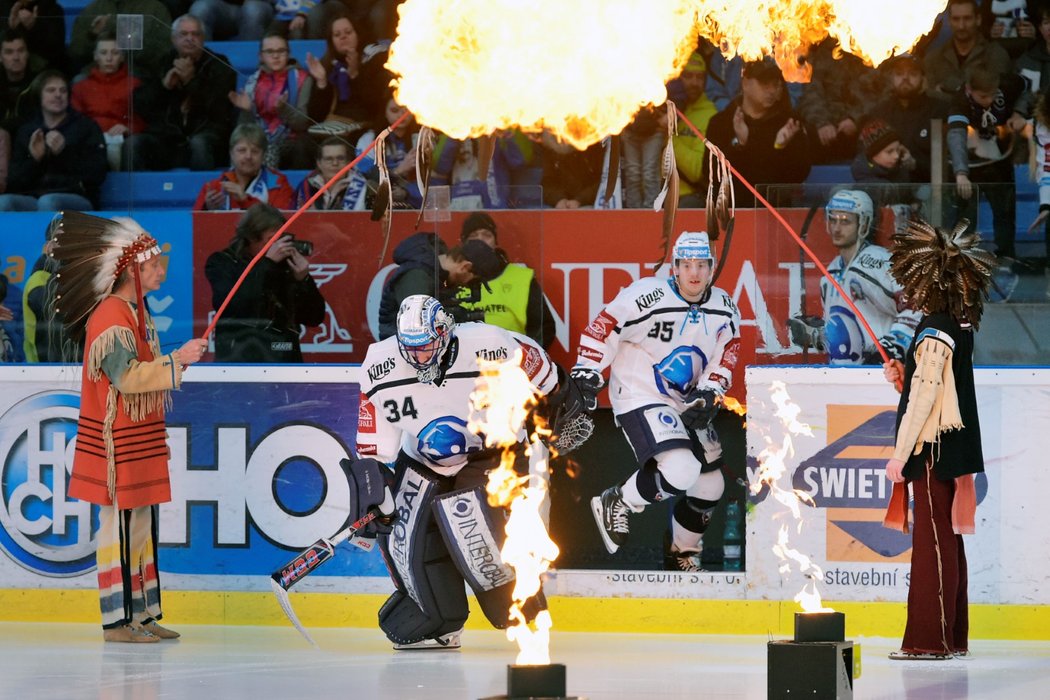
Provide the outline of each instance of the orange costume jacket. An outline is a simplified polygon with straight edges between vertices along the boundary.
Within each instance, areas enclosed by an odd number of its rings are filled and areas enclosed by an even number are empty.
[[[162,503],[170,500],[170,489],[164,411],[170,400],[170,391],[181,386],[182,367],[173,354],[161,356],[153,322],[147,313],[147,339],[139,335],[135,306],[112,294],[101,301],[87,322],[81,396],[81,407],[69,495],[93,503],[127,509]],[[119,345],[136,356],[114,385],[102,369],[102,361]]]

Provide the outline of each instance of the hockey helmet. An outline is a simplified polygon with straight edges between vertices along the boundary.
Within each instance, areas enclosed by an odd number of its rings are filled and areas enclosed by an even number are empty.
[[[686,259],[706,259],[710,261],[713,269],[715,263],[714,250],[710,242],[708,233],[704,231],[696,232],[685,231],[679,236],[674,245],[672,252],[672,259],[673,263]]]
[[[829,200],[825,208],[825,214],[828,218],[832,211],[852,213],[858,215],[858,234],[861,239],[866,238],[870,231],[874,213],[874,207],[871,197],[866,193],[860,190],[843,189],[835,192]]]
[[[401,302],[396,321],[396,335],[400,353],[407,363],[417,370],[417,376],[421,382],[431,383],[437,378],[439,365],[453,337],[455,322],[452,316],[446,312],[438,300],[427,295],[418,294],[407,297]]]

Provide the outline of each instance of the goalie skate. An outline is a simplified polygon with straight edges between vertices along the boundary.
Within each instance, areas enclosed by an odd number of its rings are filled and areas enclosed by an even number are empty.
[[[459,650],[461,647],[461,639],[462,629],[438,637],[421,640],[417,642],[404,644],[400,643],[394,643],[393,649],[399,651],[408,650],[412,651],[419,650]]]
[[[592,511],[599,529],[600,534],[608,552],[614,553],[627,542],[629,533],[628,508],[622,497],[622,492],[618,485],[607,489],[599,496],[593,497],[591,501]]]

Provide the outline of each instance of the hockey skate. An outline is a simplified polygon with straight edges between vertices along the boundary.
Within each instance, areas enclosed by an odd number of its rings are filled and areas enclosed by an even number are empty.
[[[393,648],[398,651],[411,650],[409,651],[424,650],[459,650],[461,647],[461,639],[462,629],[437,637],[429,638],[412,643],[395,643]]]
[[[693,573],[706,571],[701,566],[700,552],[682,552],[672,549],[666,551],[664,557],[664,566],[665,570]]]
[[[591,499],[592,510],[603,541],[609,553],[614,553],[626,543],[629,534],[628,507],[623,500],[621,488],[616,485],[605,490],[602,494]]]

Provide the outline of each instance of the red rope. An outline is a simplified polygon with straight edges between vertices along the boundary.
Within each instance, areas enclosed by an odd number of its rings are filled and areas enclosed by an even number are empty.
[[[233,297],[251,270],[266,254],[269,249],[304,211],[308,210],[318,198],[375,148],[381,139],[377,137],[364,151],[339,171],[285,221],[261,250],[256,254],[242,273],[216,312],[211,322],[203,334],[202,338],[207,339],[213,331],[218,321]],[[384,131],[390,132],[409,115],[406,111]]]
[[[756,190],[754,186],[739,173],[726,157],[725,162],[738,180],[743,183],[762,205],[769,210],[772,214],[791,235],[824,276],[834,287],[843,299],[856,315],[875,344],[884,362],[889,362],[890,358],[866,319],[843,289],[803,240],[777,210]],[[708,140],[684,114],[681,110],[676,110],[679,116],[696,136],[702,139],[705,144],[709,144]],[[799,271],[804,275],[804,269]]]

